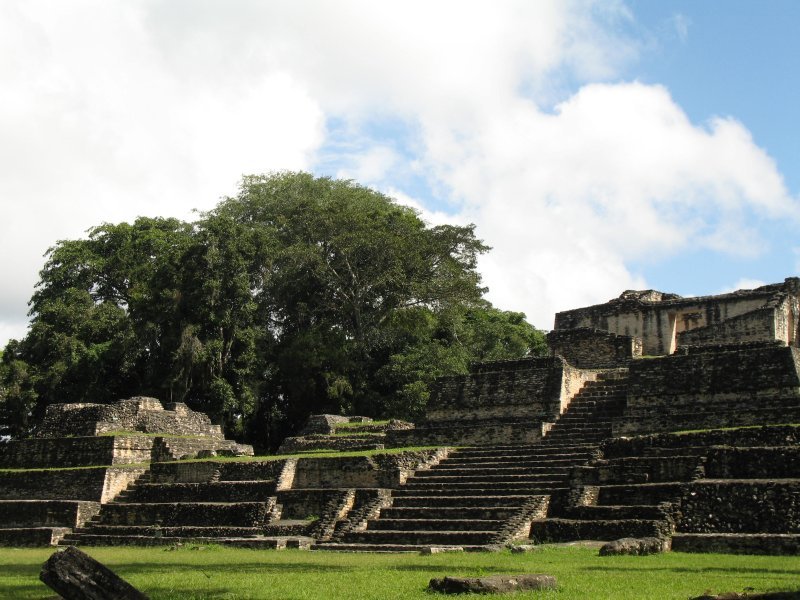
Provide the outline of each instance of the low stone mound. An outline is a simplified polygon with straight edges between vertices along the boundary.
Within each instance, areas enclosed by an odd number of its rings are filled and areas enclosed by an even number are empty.
[[[281,454],[291,454],[324,450],[337,451],[360,450],[379,450],[384,448],[387,431],[397,431],[413,429],[413,424],[398,420],[382,421],[373,421],[370,417],[329,415],[311,415],[299,435],[286,438],[277,451]]]
[[[453,577],[435,578],[430,580],[429,589],[434,592],[453,594],[473,593],[478,594],[488,594],[507,593],[519,591],[555,589],[557,585],[556,578],[550,575],[542,574],[523,574],[521,575],[498,575],[475,578]]]

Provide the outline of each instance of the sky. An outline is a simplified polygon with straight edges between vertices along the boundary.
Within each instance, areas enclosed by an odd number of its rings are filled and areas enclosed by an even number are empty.
[[[626,290],[652,288],[684,295],[705,295],[776,282],[800,273],[800,81],[800,3],[793,0],[551,0],[270,0],[0,0],[0,343],[25,336],[29,301],[48,249],[59,240],[83,237],[89,227],[147,216],[172,216],[189,220],[236,192],[242,175],[293,169],[357,180],[417,209],[428,223],[475,223],[477,236],[493,248],[479,263],[489,300],[498,308],[523,312],[537,328],[551,329],[555,312],[606,301]]]

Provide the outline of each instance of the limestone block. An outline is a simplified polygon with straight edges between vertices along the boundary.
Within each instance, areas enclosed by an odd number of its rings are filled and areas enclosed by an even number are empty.
[[[431,579],[429,585],[431,591],[450,594],[473,593],[489,594],[505,593],[528,590],[534,590],[555,589],[557,584],[555,577],[544,574],[523,574],[521,575],[498,575],[476,578],[448,577]]]
[[[646,537],[644,538],[623,538],[604,544],[599,551],[599,556],[626,555],[645,555],[661,553],[670,550],[670,542],[668,538]]]

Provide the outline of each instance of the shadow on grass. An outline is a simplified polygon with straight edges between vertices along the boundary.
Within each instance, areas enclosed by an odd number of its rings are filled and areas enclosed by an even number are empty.
[[[26,577],[33,575],[37,576],[41,570],[41,568],[45,561],[42,561],[42,565],[4,565],[0,567],[3,578],[9,577],[20,576]]]
[[[462,567],[451,565],[399,565],[397,566],[390,566],[386,567],[387,570],[398,571],[440,573],[446,573],[451,575],[455,573],[462,574],[466,576],[483,576],[474,574],[477,572],[482,574],[487,573],[501,573],[505,574],[509,572],[509,567],[482,566],[477,568],[468,566]]]
[[[339,572],[352,571],[352,566],[324,565],[312,562],[306,563],[238,563],[234,564],[224,563],[169,562],[159,563],[136,563],[114,564],[109,562],[103,564],[119,574],[130,574],[160,572],[169,572],[184,569],[201,572],[219,572],[230,573],[233,568],[238,573],[246,572],[273,573],[302,572],[308,571],[325,572]],[[28,574],[28,571],[22,571],[22,574]]]
[[[759,568],[755,567],[697,567],[693,568],[683,567],[653,567],[649,565],[644,565],[640,567],[602,566],[593,566],[583,567],[582,570],[587,571],[594,571],[607,572],[612,571],[635,572],[641,573],[643,571],[662,571],[678,573],[728,573],[762,575],[766,574],[779,575],[790,575],[800,577],[800,570]]]

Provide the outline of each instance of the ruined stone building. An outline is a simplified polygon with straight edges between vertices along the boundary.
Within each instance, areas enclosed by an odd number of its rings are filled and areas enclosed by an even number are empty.
[[[688,298],[655,291],[627,291],[607,303],[558,313],[548,339],[550,356],[475,364],[468,374],[437,379],[424,420],[417,423],[374,423],[365,418],[320,415],[283,449],[291,456],[224,458],[253,452],[230,441],[205,417],[180,404],[162,406],[156,399],[135,398],[110,405],[59,405],[52,407],[34,439],[16,441],[0,451],[0,544],[167,544],[189,539],[264,548],[292,546],[328,550],[412,551],[435,545],[478,550],[526,539],[538,542],[656,536],[680,550],[800,554],[800,417],[799,278],[790,278],[781,283],[715,296]],[[319,457],[304,451],[304,450],[373,448],[372,455]],[[383,446],[404,451],[382,453]]]

